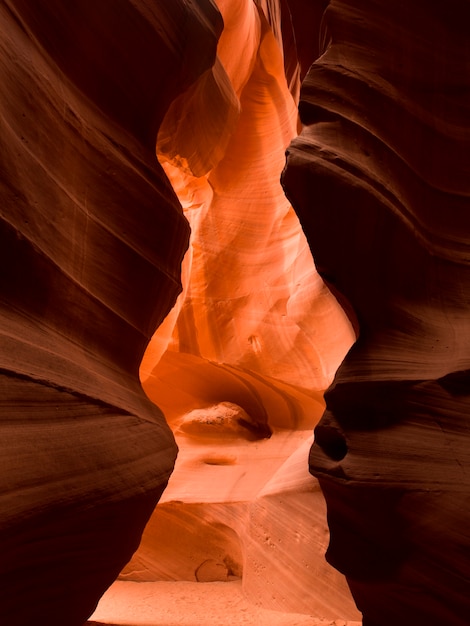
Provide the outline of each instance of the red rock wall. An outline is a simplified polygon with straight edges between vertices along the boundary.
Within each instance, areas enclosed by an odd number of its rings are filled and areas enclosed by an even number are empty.
[[[135,550],[145,523],[166,484],[174,463],[176,445],[160,411],[143,395],[137,370],[149,338],[175,301],[180,289],[180,263],[188,242],[188,226],[178,202],[154,155],[157,128],[171,100],[213,62],[222,22],[210,1],[153,3],[118,0],[111,2],[37,2],[10,0],[0,5],[0,143],[1,235],[0,316],[1,321],[0,524],[0,623],[11,625],[80,625],[91,614],[97,601]]]
[[[137,372],[148,340],[174,303],[180,290],[180,265],[190,234],[177,199],[154,156],[156,133],[172,100],[199,78],[232,102],[215,127],[236,126],[238,111],[218,61],[210,72],[222,23],[211,0],[158,2],[116,0],[112,2],[7,0],[0,5],[0,80],[1,288],[0,622],[13,626],[36,624],[80,626],[136,548],[145,524],[171,473],[177,449],[160,411],[142,393]],[[256,4],[266,15],[248,37],[252,44],[262,31],[266,42],[284,42],[284,69],[292,95],[311,62],[323,53],[305,77],[300,108],[304,130],[290,148],[284,184],[300,218],[320,273],[343,303],[360,335],[326,396],[327,405],[309,461],[326,495],[331,538],[327,559],[346,574],[367,626],[397,624],[466,625],[468,613],[468,431],[470,351],[469,308],[469,42],[466,26],[467,2],[386,1],[260,0]],[[266,467],[266,486],[249,512],[255,528],[270,528],[280,537],[284,519],[308,519],[304,503],[319,501],[310,484],[306,485],[296,464],[274,477]],[[243,90],[244,58],[227,45],[226,61],[236,95]],[[198,164],[205,175],[221,161],[228,143],[217,152],[205,154]],[[280,490],[288,492],[296,484],[277,519],[272,512]],[[289,580],[278,567],[282,601],[289,605]],[[224,526],[220,534],[240,560],[236,539]],[[226,467],[227,456],[212,455],[204,465]],[[260,538],[253,534],[252,573],[258,562]],[[314,539],[310,547],[315,558],[322,541]],[[186,362],[190,381],[193,355]],[[273,56],[263,56],[269,71]],[[299,407],[306,391],[298,389]]]
[[[466,25],[468,4],[459,0],[435,4],[419,0],[391,3],[379,0],[360,2],[332,0],[327,7],[322,28],[323,53],[310,69],[302,88],[300,108],[304,129],[290,147],[284,185],[302,223],[320,274],[339,296],[359,331],[359,339],[347,356],[326,396],[327,409],[318,427],[310,458],[311,471],[318,477],[326,497],[331,538],[327,559],[345,573],[367,626],[401,624],[468,624],[470,588],[469,545],[469,483],[468,418],[470,407],[470,205],[469,94],[470,42]]]

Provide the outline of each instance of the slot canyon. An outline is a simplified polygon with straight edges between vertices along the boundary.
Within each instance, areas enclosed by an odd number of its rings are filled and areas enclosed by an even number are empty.
[[[467,626],[470,616],[470,42],[467,0],[396,0],[86,0],[0,0],[0,213],[0,386],[0,625],[10,626],[359,626]]]

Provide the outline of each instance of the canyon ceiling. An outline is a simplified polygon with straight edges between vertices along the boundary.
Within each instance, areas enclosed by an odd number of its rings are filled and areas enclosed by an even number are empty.
[[[1,273],[0,622],[10,625],[82,626],[117,575],[128,580],[226,580],[239,576],[248,599],[278,610],[363,619],[366,626],[467,624],[470,607],[469,470],[470,346],[470,46],[466,1],[384,0],[143,0],[63,1],[3,0],[0,4]]]

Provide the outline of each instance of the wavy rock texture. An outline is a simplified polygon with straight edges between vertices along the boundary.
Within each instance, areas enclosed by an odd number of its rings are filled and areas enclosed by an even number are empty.
[[[343,578],[323,561],[327,535],[318,483],[308,476],[305,444],[324,408],[322,396],[354,336],[346,317],[316,272],[305,236],[279,182],[285,162],[285,149],[296,132],[297,108],[286,78],[288,62],[281,45],[294,34],[280,26],[290,21],[281,10],[285,3],[229,0],[218,2],[224,21],[216,64],[171,106],[159,133],[157,152],[181,201],[192,228],[190,248],[183,265],[183,291],[176,306],[154,336],[143,361],[141,374],[145,391],[163,409],[175,433],[180,450],[176,469],[163,499],[146,530],[139,551],[121,576],[129,580],[226,580],[234,575],[242,577],[245,595],[268,608],[356,619],[358,615]],[[291,66],[291,88],[300,71]]]
[[[175,308],[152,340],[141,367],[141,375],[148,394],[158,396],[170,420],[195,407],[198,394],[204,404],[225,400],[241,401],[240,392],[235,390],[227,397],[227,388],[249,385],[275,388],[280,382],[279,396],[286,395],[282,387],[290,388],[292,396],[309,394],[315,398],[328,385],[353,338],[351,328],[341,310],[316,273],[307,243],[295,214],[284,195],[279,179],[285,160],[284,151],[295,133],[297,110],[287,87],[280,48],[265,18],[250,0],[229,1],[220,5],[225,24],[218,47],[218,62],[191,89],[173,104],[162,126],[158,143],[159,156],[181,200],[192,229],[190,249],[183,265],[184,290]],[[188,384],[173,370],[181,360],[181,371],[191,368],[193,378],[199,374],[193,364],[197,359],[202,368],[218,369],[218,387],[226,377],[225,389],[204,392],[204,373],[198,390],[195,382]],[[311,425],[313,419],[303,415],[302,401],[286,410],[281,399],[280,408],[269,417],[273,426]],[[170,377],[181,390],[178,399],[165,400]],[[248,390],[244,393],[254,407],[260,404],[255,392]],[[245,55],[234,55],[233,50],[244,48]],[[335,333],[330,333],[330,324],[335,325]],[[158,381],[164,376],[165,386]]]
[[[470,588],[469,546],[469,483],[468,418],[470,407],[470,234],[469,87],[470,47],[465,21],[467,3],[455,0],[437,5],[418,0],[391,4],[380,0],[359,3],[332,0],[327,8],[322,32],[323,54],[311,68],[302,88],[300,108],[304,129],[290,147],[284,185],[299,216],[321,275],[339,296],[359,330],[359,339],[347,356],[326,396],[327,409],[318,427],[310,458],[311,471],[318,477],[326,497],[331,540],[327,558],[346,575],[366,625],[427,624],[468,624]]]
[[[174,193],[153,152],[157,130],[171,100],[212,64],[222,23],[214,5],[208,1],[157,3],[126,1],[66,4],[54,0],[44,3],[10,0],[0,5],[1,163],[1,338],[0,567],[0,623],[12,625],[41,624],[79,626],[92,612],[98,599],[136,549],[141,532],[167,481],[174,462],[176,446],[161,413],[142,393],[137,370],[148,340],[175,301],[180,289],[180,263],[188,242],[188,226]]]

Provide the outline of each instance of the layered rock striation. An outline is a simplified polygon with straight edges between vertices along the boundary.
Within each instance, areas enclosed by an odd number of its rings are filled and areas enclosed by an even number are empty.
[[[180,263],[188,242],[189,229],[178,201],[154,154],[157,130],[171,100],[212,64],[222,21],[211,1],[156,3],[126,1],[66,4],[54,1],[43,3],[9,0],[0,6],[1,239],[1,287],[0,553],[0,623],[13,625],[38,624],[80,626],[94,609],[98,599],[136,549],[145,524],[169,478],[176,454],[174,439],[159,410],[144,395],[137,375],[142,355],[152,333],[173,305],[180,290]]]
[[[469,546],[469,482],[468,417],[470,406],[470,232],[469,89],[470,45],[465,27],[466,3],[458,1],[431,5],[423,1],[389,3],[376,0],[360,3],[332,0],[325,11],[321,35],[324,49],[303,83],[300,106],[303,131],[290,147],[283,182],[307,236],[319,272],[343,304],[357,330],[359,338],[346,357],[326,395],[327,408],[315,432],[316,442],[310,454],[310,470],[318,477],[327,501],[331,538],[327,558],[346,575],[366,626],[425,623],[463,625],[468,621],[470,587]]]
[[[161,406],[176,436],[180,452],[170,483],[144,534],[140,548],[120,577],[129,580],[228,580],[241,577],[245,596],[266,608],[346,618],[358,616],[343,577],[323,561],[329,533],[324,520],[324,505],[317,481],[309,476],[306,459],[312,429],[323,411],[322,393],[355,337],[346,316],[318,276],[302,228],[280,185],[280,175],[285,163],[285,150],[297,130],[298,113],[293,93],[300,72],[294,48],[285,47],[293,33],[285,3],[223,0],[217,3],[225,21],[214,66],[172,104],[161,127],[157,144],[157,153],[181,201],[192,230],[189,249],[183,264],[183,292],[173,310],[153,337],[141,366],[142,383],[149,397]]]
[[[424,0],[405,2],[330,0],[218,0],[156,2],[116,0],[112,3],[6,0],[0,6],[1,275],[0,622],[15,626],[32,624],[80,626],[137,547],[144,527],[169,478],[176,456],[175,440],[159,409],[142,393],[138,369],[148,396],[164,409],[182,451],[169,487],[123,577],[133,580],[230,580],[241,577],[245,596],[264,607],[345,618],[358,617],[342,576],[322,561],[328,539],[318,482],[306,472],[311,430],[323,411],[322,393],[357,335],[326,396],[326,407],[309,460],[326,497],[331,540],[326,557],[346,576],[367,626],[468,623],[469,545],[468,411],[470,407],[469,250],[469,44],[464,0],[431,6]],[[286,149],[298,129],[296,98],[304,75],[300,106],[302,134],[290,144],[283,182],[289,201],[278,183]],[[314,268],[309,245],[319,272],[348,313],[349,323]]]

